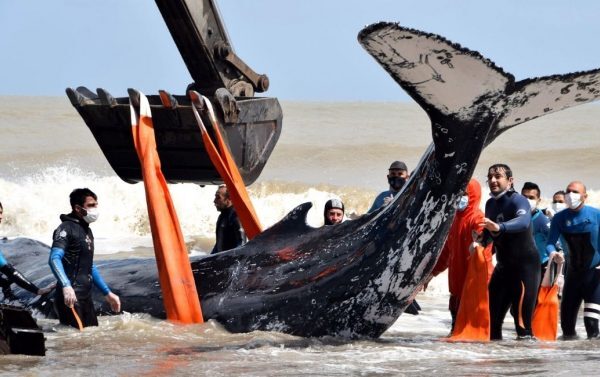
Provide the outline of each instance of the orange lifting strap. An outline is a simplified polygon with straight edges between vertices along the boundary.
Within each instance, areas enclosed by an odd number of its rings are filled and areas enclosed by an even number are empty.
[[[541,285],[539,289],[538,298],[532,321],[532,330],[535,337],[541,340],[550,341],[554,341],[557,339],[558,319],[559,304],[558,293],[559,288],[555,278],[554,282],[551,281],[551,267],[553,262],[549,260]],[[562,272],[562,263],[557,266],[556,272],[557,278]]]
[[[78,329],[81,331],[83,331],[84,328],[81,320],[74,306],[72,306],[71,309],[73,315],[75,319],[78,326]]]
[[[148,100],[142,93],[130,90],[130,99],[131,123],[134,143],[141,166],[150,223],[160,282],[163,295],[163,300],[168,320],[187,324],[192,323],[203,323],[203,317],[187,251],[175,209],[165,179],[161,170],[161,163],[157,152],[154,129]],[[133,96],[139,97],[139,111],[135,110]]]
[[[490,323],[489,302],[488,285],[489,277],[488,264],[486,257],[485,249],[479,245],[470,257],[465,281],[462,292],[460,304],[453,332],[448,340],[453,341],[471,341],[486,342],[490,340]]]
[[[251,239],[262,232],[261,226],[237,166],[220,132],[219,125],[210,101],[205,97],[194,91],[189,91],[189,95],[192,103],[192,108],[200,129],[205,148],[214,166],[227,186],[234,207],[247,236]],[[198,112],[198,108],[202,109],[206,109],[219,147],[218,150],[213,142]]]

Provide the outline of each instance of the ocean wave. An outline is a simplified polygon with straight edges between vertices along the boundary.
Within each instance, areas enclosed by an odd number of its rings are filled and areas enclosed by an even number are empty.
[[[76,187],[90,187],[98,196],[101,217],[93,227],[96,237],[111,238],[124,238],[150,235],[150,230],[143,184],[127,184],[115,176],[102,176],[70,166],[48,168],[38,173],[23,177],[17,181],[0,178],[0,200],[4,207],[4,218],[0,231],[5,236],[27,236],[50,241],[52,232],[60,222],[59,215],[70,212],[69,193]],[[377,192],[373,190],[357,187],[322,184],[313,185],[301,182],[273,181],[260,181],[248,188],[249,194],[264,229],[271,226],[298,205],[307,202],[313,203],[313,209],[308,213],[307,223],[313,226],[321,226],[323,222],[323,206],[329,198],[341,198],[345,204],[347,215],[360,215],[366,212]],[[169,184],[170,191],[177,210],[182,231],[186,236],[198,239],[211,239],[214,235],[214,229],[218,213],[214,207],[213,202],[216,186],[202,186],[189,184]],[[590,190],[588,194],[588,205],[600,206],[600,191]],[[549,206],[550,200],[544,196],[541,207]],[[482,197],[488,197],[485,189]]]
[[[0,231],[5,237],[26,236],[50,242],[52,231],[59,225],[59,214],[70,212],[69,193],[76,187],[88,187],[98,195],[100,218],[93,226],[96,237],[113,238],[125,238],[150,235],[150,230],[143,184],[127,184],[115,176],[103,176],[71,166],[49,167],[36,174],[9,180],[0,178],[0,200],[4,207],[4,218]],[[322,209],[326,201],[333,197],[342,198],[346,204],[348,213],[364,213],[375,193],[369,190],[327,185],[312,186],[302,183],[272,181],[258,183],[249,188],[249,194],[264,227],[271,226],[299,204],[311,201],[315,208],[309,212],[308,223],[314,226],[322,226],[323,218]],[[216,186],[201,186],[194,184],[170,184],[169,188],[176,208],[183,233],[188,237],[211,238],[214,234],[214,229],[218,213],[214,207],[213,202]]]

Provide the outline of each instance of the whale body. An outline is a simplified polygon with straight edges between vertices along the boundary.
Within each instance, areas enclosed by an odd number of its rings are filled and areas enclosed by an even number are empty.
[[[503,132],[517,125],[544,115],[597,99],[600,95],[600,69],[519,81],[476,52],[466,49],[439,36],[400,26],[396,23],[383,22],[368,26],[358,34],[359,43],[426,112],[431,120],[433,141],[401,191],[390,204],[374,212],[338,225],[314,228],[307,225],[306,218],[311,203],[300,204],[283,219],[243,246],[229,251],[209,256],[192,258],[191,262],[204,318],[216,320],[231,332],[247,332],[255,330],[277,331],[305,337],[326,336],[349,338],[378,337],[394,323],[412,301],[436,263],[454,217],[457,203],[473,173],[482,149]],[[125,311],[146,313],[165,318],[154,261],[150,259],[105,260],[97,263],[107,283],[120,296]],[[15,266],[28,276],[32,275],[34,257],[16,258]],[[33,275],[41,281],[52,281],[48,271],[34,270]],[[36,308],[49,307],[47,297],[32,303]],[[47,246],[38,244],[31,248],[46,249],[43,264],[47,265]],[[99,310],[107,310],[106,304],[98,297]],[[30,253],[21,247],[19,253],[26,255]]]

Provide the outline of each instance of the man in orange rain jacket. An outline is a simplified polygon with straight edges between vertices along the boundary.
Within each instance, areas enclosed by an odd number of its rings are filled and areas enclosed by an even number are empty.
[[[432,273],[434,277],[448,268],[448,282],[450,294],[449,304],[449,308],[452,318],[452,331],[454,327],[460,303],[463,288],[468,269],[469,247],[473,242],[473,232],[481,233],[482,229],[479,224],[482,222],[485,216],[479,207],[481,199],[481,186],[475,179],[471,179],[467,186],[465,194],[459,201],[456,216],[450,230],[445,244],[439,259]],[[491,262],[491,245],[485,249],[486,260],[488,263],[488,272],[490,277],[493,270],[493,266]]]

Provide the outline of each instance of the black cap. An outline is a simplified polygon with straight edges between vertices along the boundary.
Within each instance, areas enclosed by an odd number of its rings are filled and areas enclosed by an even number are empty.
[[[404,162],[400,161],[395,161],[390,165],[389,170],[403,170],[407,171],[408,170],[406,165]]]

